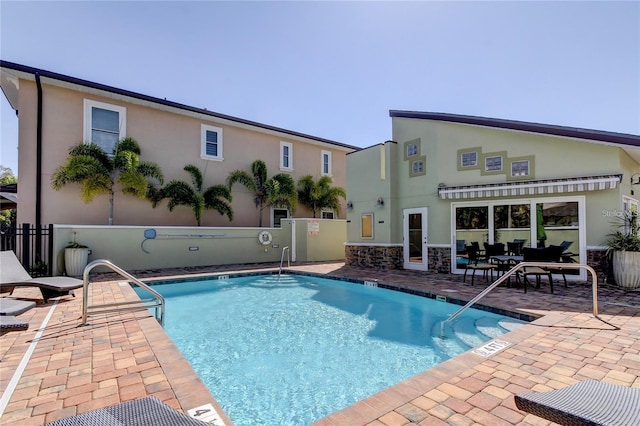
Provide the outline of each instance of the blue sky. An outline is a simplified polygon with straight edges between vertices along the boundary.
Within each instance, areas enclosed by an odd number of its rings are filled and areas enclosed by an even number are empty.
[[[0,57],[4,60],[43,69],[362,147],[391,139],[390,109],[440,112],[483,116],[640,134],[640,2],[300,2],[167,2],[163,1],[113,2],[12,2],[0,0]],[[17,172],[17,118],[2,95],[0,164]]]

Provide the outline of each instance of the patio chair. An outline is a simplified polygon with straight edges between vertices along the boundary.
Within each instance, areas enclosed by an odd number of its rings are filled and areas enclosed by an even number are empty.
[[[559,390],[529,394],[515,395],[516,408],[561,425],[638,425],[640,417],[640,389],[633,388],[591,380],[585,380],[578,383]]]
[[[466,282],[467,270],[473,270],[471,281],[471,285],[474,286],[474,280],[476,271],[479,270],[483,271],[483,275],[486,280],[490,272],[491,275],[491,279],[493,282],[493,271],[497,269],[496,265],[491,263],[487,263],[479,257],[478,250],[475,245],[468,245],[466,247],[468,259],[468,263],[466,266],[463,279],[463,282]]]
[[[27,311],[35,306],[35,302],[4,298],[0,298],[0,335],[10,331],[18,331],[27,330],[29,326],[28,322],[16,318],[16,315],[19,315]]]
[[[72,290],[83,287],[83,281],[72,277],[42,277],[32,278],[19,261],[13,251],[2,251],[0,254],[0,292],[11,292],[17,287],[38,287],[46,304],[50,298],[72,294],[74,296]]]
[[[5,316],[0,316],[0,334],[4,334],[10,331],[22,331],[27,330],[29,326],[28,322],[20,320],[14,316],[7,315]]]
[[[542,268],[529,266],[524,268],[521,272],[523,279],[524,292],[526,293],[528,284],[529,284],[528,277],[534,276],[536,281],[536,288],[540,288],[542,275],[548,278],[551,293],[553,294],[553,279],[550,271]],[[523,259],[524,262],[548,262],[546,252],[546,248],[532,248],[524,247],[522,251]]]
[[[524,245],[525,240],[515,240],[512,242],[507,242],[507,252],[512,255],[519,256],[521,255],[522,249]]]
[[[175,410],[162,402],[158,398],[151,396],[142,398],[91,411],[70,417],[47,423],[47,426],[70,426],[93,425],[128,426],[146,426],[150,425],[157,426],[209,426],[212,424],[198,420]]]

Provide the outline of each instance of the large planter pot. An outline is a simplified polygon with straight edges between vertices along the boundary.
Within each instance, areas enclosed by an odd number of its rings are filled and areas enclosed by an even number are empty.
[[[88,262],[89,248],[65,248],[65,271],[68,276],[78,276],[82,275],[85,268]]]
[[[620,287],[630,289],[640,288],[640,252],[624,251],[614,251],[612,255],[613,273],[616,284]]]

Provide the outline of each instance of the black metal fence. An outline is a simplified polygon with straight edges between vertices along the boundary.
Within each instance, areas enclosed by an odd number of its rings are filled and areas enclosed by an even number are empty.
[[[17,257],[32,277],[52,275],[53,255],[53,225],[43,225],[39,227],[28,223],[17,226],[14,224],[1,229],[0,238],[0,247],[2,251],[11,250],[15,252]]]

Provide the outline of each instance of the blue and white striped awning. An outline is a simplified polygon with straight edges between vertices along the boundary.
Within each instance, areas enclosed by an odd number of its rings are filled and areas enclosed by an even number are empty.
[[[617,175],[607,175],[541,180],[519,181],[494,184],[441,187],[438,188],[438,193],[441,199],[463,199],[486,198],[521,196],[531,196],[553,194],[565,194],[569,193],[615,189],[621,181],[623,175],[619,174]]]

